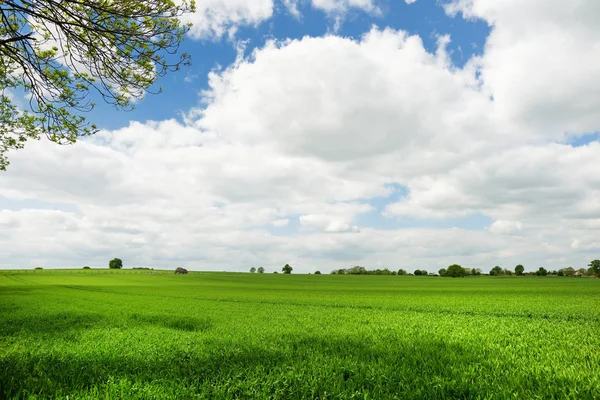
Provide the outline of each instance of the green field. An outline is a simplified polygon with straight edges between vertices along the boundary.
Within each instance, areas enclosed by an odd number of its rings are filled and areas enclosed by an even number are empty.
[[[477,277],[460,279],[405,276],[365,276],[202,273],[185,275],[129,273],[114,274],[91,271],[74,273],[50,271],[0,273],[0,398],[178,398],[380,399],[391,398],[600,398],[600,279],[544,277]]]

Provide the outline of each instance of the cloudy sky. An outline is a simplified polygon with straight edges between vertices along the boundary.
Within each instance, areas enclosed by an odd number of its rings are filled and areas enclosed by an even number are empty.
[[[162,78],[163,94],[144,98],[134,112],[118,112],[103,105],[87,117],[103,129],[99,135],[63,148],[42,140],[10,154],[10,170],[0,174],[0,268],[57,268],[106,267],[110,258],[122,257],[125,267],[186,268],[193,270],[243,271],[263,265],[268,273],[288,263],[301,273],[360,265],[371,268],[436,270],[454,263],[489,271],[493,266],[558,269],[570,265],[580,269],[600,254],[600,1],[590,0],[198,0],[197,12],[187,18],[195,24],[182,47],[192,55],[193,66]]]

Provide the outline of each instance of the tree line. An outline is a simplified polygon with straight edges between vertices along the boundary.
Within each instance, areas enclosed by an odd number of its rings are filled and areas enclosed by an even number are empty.
[[[526,272],[525,267],[521,264],[516,265],[514,270],[506,269],[496,266],[490,270],[489,274],[484,274],[480,268],[469,268],[463,267],[457,264],[450,265],[449,267],[440,269],[437,274],[428,272],[427,270],[416,270],[411,274],[404,269],[400,269],[396,271],[386,268],[382,269],[369,270],[362,266],[356,266],[346,269],[334,269],[329,273],[335,275],[403,275],[426,276],[459,277],[484,275],[497,276],[569,276],[573,277],[588,276],[595,276],[600,277],[600,260],[593,260],[588,265],[588,269],[584,268],[576,269],[570,266],[562,269],[549,271],[543,267],[539,267],[537,271]],[[122,260],[118,258],[114,258],[109,263],[109,269],[119,269],[123,268],[123,264]],[[282,274],[291,274],[294,268],[286,263],[282,268]],[[262,274],[266,272],[263,266],[257,268],[252,266],[249,273],[257,273]],[[321,271],[317,271],[313,274],[320,275]],[[90,269],[87,265],[84,269]],[[275,271],[273,273],[277,274],[279,272]]]
[[[428,272],[427,270],[415,270],[412,274],[403,269],[396,271],[384,269],[369,270],[361,266],[357,266],[346,269],[336,269],[331,271],[331,274],[338,275],[403,275],[426,276],[459,277],[484,275],[497,276],[511,276],[513,275],[522,276],[595,276],[600,277],[600,260],[594,260],[589,263],[588,268],[581,268],[577,270],[572,267],[563,268],[557,271],[555,270],[549,271],[542,267],[535,271],[526,272],[524,265],[518,264],[513,270],[500,268],[500,266],[496,266],[490,270],[489,274],[484,274],[480,268],[466,268],[456,264],[450,265],[449,267],[440,269],[437,274]]]

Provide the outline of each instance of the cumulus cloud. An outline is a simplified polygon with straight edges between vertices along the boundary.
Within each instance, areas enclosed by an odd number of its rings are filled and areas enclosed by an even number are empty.
[[[598,50],[600,46],[600,27],[595,16],[600,15],[600,3],[593,0],[559,1],[534,0],[525,2],[517,0],[492,1],[484,0],[456,0],[445,6],[449,14],[462,13],[465,17],[482,19],[492,26],[492,31],[486,42],[485,50],[480,60],[483,90],[494,97],[497,111],[514,124],[518,123],[523,131],[534,136],[540,135],[550,140],[561,139],[565,133],[581,133],[597,131],[600,124],[600,117],[596,111],[600,105],[600,98],[596,95],[600,90],[600,70],[598,66]]]
[[[366,12],[379,12],[379,8],[374,4],[373,0],[312,0],[311,3],[314,8],[320,9],[328,13],[333,14],[342,14],[346,12],[350,9],[354,8],[362,10]]]
[[[182,19],[184,22],[193,24],[189,34],[192,38],[196,39],[219,38],[226,34],[233,37],[240,26],[255,26],[272,17],[274,7],[273,0],[203,0],[196,3],[196,13],[185,15]]]
[[[597,11],[596,1],[532,2],[470,0],[449,3],[447,13],[486,20],[493,28],[483,53],[460,68],[453,66],[445,51],[451,37],[441,36],[437,51],[427,52],[420,38],[402,31],[374,28],[358,39],[329,36],[269,42],[227,68],[210,74],[202,107],[190,111],[184,124],[176,121],[134,122],[120,130],[105,131],[72,147],[56,147],[47,142],[31,143],[25,150],[11,155],[12,166],[0,181],[0,246],[5,266],[72,266],[102,264],[119,255],[130,265],[172,266],[175,262],[193,269],[247,270],[248,265],[264,265],[270,271],[290,262],[298,272],[356,264],[435,270],[456,263],[488,270],[492,265],[560,268],[561,264],[585,265],[600,241],[597,232],[600,227],[600,142],[574,147],[567,143],[565,133],[576,135],[600,130],[598,95],[600,33],[591,16]],[[482,214],[490,220],[489,229],[466,227],[452,229],[407,227],[406,220],[433,224]],[[17,205],[39,200],[59,205],[52,211]],[[385,229],[372,218],[382,208],[388,221],[399,224]],[[390,192],[389,183],[405,186],[408,193],[399,199]],[[380,208],[372,205],[384,199],[390,200]],[[238,19],[251,24],[259,19]],[[210,26],[201,32],[218,32]]]
[[[490,232],[495,234],[506,235],[517,234],[521,232],[523,228],[522,223],[519,221],[495,220],[489,227]]]

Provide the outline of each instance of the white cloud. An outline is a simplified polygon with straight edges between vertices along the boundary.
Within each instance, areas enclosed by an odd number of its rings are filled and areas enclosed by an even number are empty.
[[[371,206],[366,204],[348,203],[338,203],[336,204],[320,204],[318,208],[315,212],[300,216],[299,219],[301,226],[312,228],[332,233],[337,232],[359,232],[359,227],[351,223],[357,215],[363,213],[370,212],[375,209]]]
[[[272,225],[276,227],[280,227],[287,226],[289,223],[289,219],[277,219],[272,222]]]
[[[186,15],[181,19],[187,23],[194,23],[189,33],[191,37],[196,39],[219,38],[227,33],[230,37],[234,36],[239,26],[257,25],[271,17],[273,13],[273,0],[201,0],[196,2],[196,13]]]
[[[213,73],[210,77],[210,90],[207,94],[210,104],[203,112],[198,127],[211,132],[227,132],[228,136],[248,145],[271,142],[288,153],[316,156],[324,160],[349,161],[399,151],[408,156],[412,149],[434,144],[458,151],[462,146],[457,141],[466,129],[489,129],[492,104],[485,95],[471,87],[474,78],[463,71],[452,71],[447,68],[448,61],[442,48],[437,54],[427,54],[419,37],[391,30],[372,30],[359,42],[333,36],[310,38],[283,43],[271,42],[264,48],[254,52],[252,61],[244,61],[221,73]],[[472,137],[473,142],[493,139]],[[445,136],[438,134],[444,129]]]
[[[501,235],[510,235],[517,234],[521,232],[523,228],[522,223],[519,221],[495,220],[489,227],[490,232]]]
[[[373,0],[312,0],[311,3],[314,8],[320,9],[330,14],[344,14],[350,9],[354,8],[359,9],[366,12],[376,13],[380,12],[379,8],[374,4]]]
[[[495,98],[497,111],[514,124],[520,124],[522,130],[533,136],[539,135],[551,139],[561,139],[565,132],[583,133],[599,130],[600,116],[597,111],[600,106],[600,68],[598,68],[600,43],[600,26],[596,18],[600,13],[600,3],[593,0],[532,0],[523,2],[519,0],[457,0],[446,6],[449,13],[462,12],[466,17],[483,19],[492,26],[492,32],[486,42],[485,51],[481,59],[481,77],[484,90]]]

